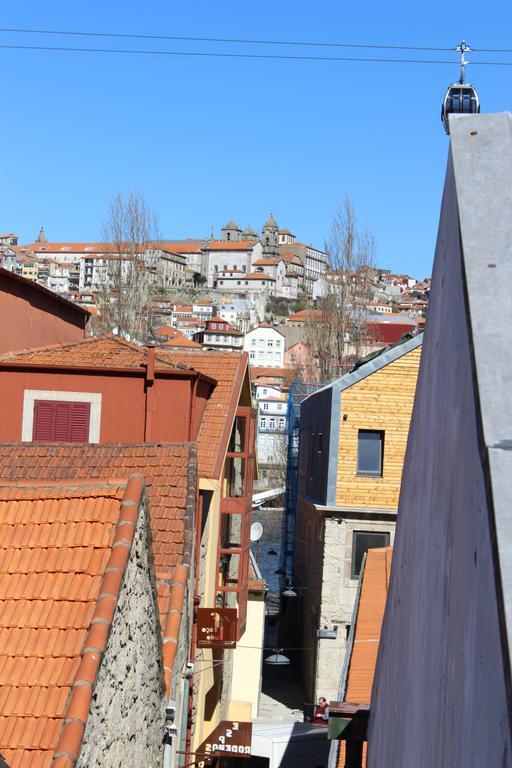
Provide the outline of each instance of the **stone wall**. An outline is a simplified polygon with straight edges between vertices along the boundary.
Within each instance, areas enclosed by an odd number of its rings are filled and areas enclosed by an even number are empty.
[[[107,647],[96,682],[81,751],[76,764],[77,768],[156,768],[161,765],[164,718],[164,686],[161,641],[152,564],[146,504],[145,499],[140,508],[136,531],[124,577]]]

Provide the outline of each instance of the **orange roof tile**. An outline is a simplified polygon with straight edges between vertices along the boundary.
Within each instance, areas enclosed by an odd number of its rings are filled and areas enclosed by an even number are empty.
[[[381,630],[389,584],[393,547],[368,549],[362,580],[359,603],[357,611],[354,638],[349,660],[344,701],[356,703],[370,703]],[[340,741],[338,760],[339,768],[345,767],[345,741]],[[363,758],[363,766],[366,766],[366,749]]]
[[[253,266],[276,266],[278,262],[274,259],[264,258],[260,258],[262,259],[258,259],[253,262]]]
[[[201,348],[201,345],[190,339],[180,331],[174,328],[167,326],[162,326],[155,329],[154,333],[160,336],[167,338],[167,342],[162,342],[163,345],[170,346]]]
[[[100,662],[105,649],[134,535],[134,507],[121,504],[123,499],[135,501],[138,509],[144,485],[138,476],[128,481],[83,481],[43,487],[34,484],[0,487],[0,712],[0,751],[11,768],[46,768],[63,752],[76,759],[80,750]],[[104,591],[113,594],[115,599],[100,607],[99,595]],[[103,619],[101,624],[93,622],[100,612]]]
[[[163,241],[157,244],[163,250],[169,251],[173,253],[181,254],[192,253],[199,253],[205,241],[197,240],[188,240],[186,241],[177,241],[179,242],[171,241],[167,242]]]
[[[15,363],[69,367],[79,367],[139,369],[147,363],[147,347],[130,342],[118,336],[112,335],[85,338],[75,342],[26,349],[14,352],[7,352],[0,354],[0,363]],[[164,360],[157,354],[155,358],[155,370],[190,370],[187,366],[180,364],[171,364],[168,360]]]
[[[246,275],[246,279],[257,280],[265,280],[274,281],[275,283],[275,278],[274,278],[270,276],[265,273],[261,272],[262,273],[253,273]]]
[[[200,477],[218,477],[222,469],[222,465],[244,379],[248,366],[248,358],[246,352],[237,352],[172,350],[160,348],[160,353],[174,363],[180,362],[191,366],[200,373],[217,381],[212,393],[207,403],[198,436],[198,469]]]
[[[75,478],[98,478],[141,472],[145,477],[151,511],[151,527],[154,563],[159,586],[158,590],[161,620],[165,620],[165,600],[169,590],[167,582],[171,577],[175,567],[180,563],[189,564],[191,555],[184,531],[193,529],[195,512],[196,482],[196,446],[192,444],[152,444],[148,443],[119,445],[60,445],[39,443],[35,444],[0,444],[0,481],[33,480],[65,480]]]
[[[253,239],[254,240],[226,241],[211,241],[205,244],[204,250],[217,250],[226,251],[230,250],[233,251],[237,250],[242,251],[252,250],[254,248],[258,241]]]
[[[18,247],[20,250],[32,253],[73,253],[94,256],[95,254],[114,253],[117,251],[117,245],[110,243],[106,243],[84,242],[80,243],[74,242],[35,242],[37,243],[26,244]]]

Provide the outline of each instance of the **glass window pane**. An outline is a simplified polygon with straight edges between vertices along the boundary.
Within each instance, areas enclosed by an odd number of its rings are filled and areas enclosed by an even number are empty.
[[[382,455],[383,439],[384,433],[380,431],[366,430],[359,430],[358,437],[358,447],[357,472],[361,474],[382,475]]]
[[[358,578],[360,573],[363,557],[369,549],[389,546],[390,538],[389,532],[376,532],[354,531],[353,535],[352,554],[351,578]]]

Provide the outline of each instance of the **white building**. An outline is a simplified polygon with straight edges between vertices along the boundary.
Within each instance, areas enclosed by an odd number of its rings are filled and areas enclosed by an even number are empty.
[[[266,386],[255,386],[255,395],[258,407],[257,438],[257,453],[258,463],[263,464],[284,465],[286,461],[287,426],[288,395],[277,388]]]
[[[271,368],[284,368],[285,337],[276,328],[267,323],[261,323],[246,334],[244,341],[244,350],[248,352],[249,356],[249,364],[253,366]]]
[[[248,275],[251,271],[251,263],[262,256],[262,244],[257,240],[212,240],[205,245],[204,250],[206,257],[206,268],[207,288],[214,288],[219,287],[219,273],[225,273],[229,271],[241,272]]]

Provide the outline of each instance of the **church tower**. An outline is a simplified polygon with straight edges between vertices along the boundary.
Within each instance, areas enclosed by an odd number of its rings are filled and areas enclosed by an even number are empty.
[[[277,258],[279,254],[278,243],[279,245],[279,228],[277,223],[272,214],[270,214],[262,229],[262,236],[263,254],[264,258]]]

